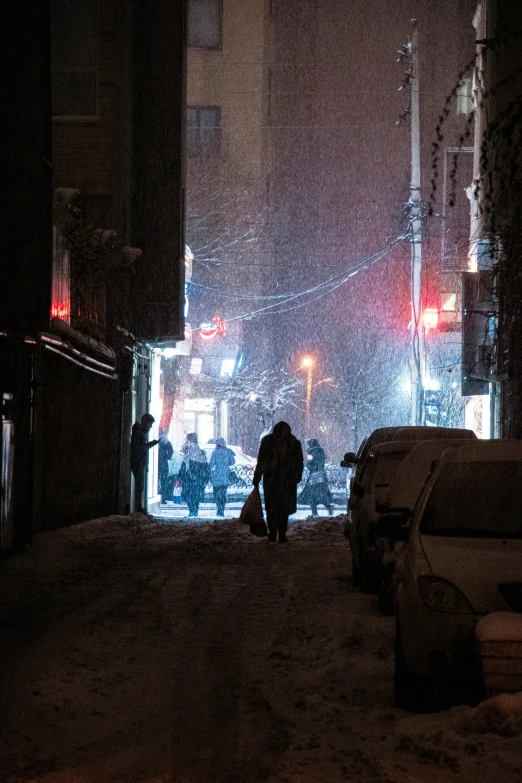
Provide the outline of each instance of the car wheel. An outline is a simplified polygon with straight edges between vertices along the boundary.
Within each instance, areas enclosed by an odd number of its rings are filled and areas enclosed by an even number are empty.
[[[352,555],[352,584],[357,587],[361,586],[362,582],[361,572]]]
[[[375,566],[375,557],[374,552],[364,549],[362,555],[362,590],[364,593],[373,594],[378,593],[380,587]]]
[[[419,711],[424,700],[424,678],[413,673],[409,669],[405,658],[403,649],[399,621],[396,623],[395,646],[394,687],[395,703],[397,707],[411,711]]]
[[[380,612],[385,616],[394,616],[394,610],[393,585],[392,581],[393,577],[393,567],[387,567],[383,573],[382,580],[378,594],[378,607]]]

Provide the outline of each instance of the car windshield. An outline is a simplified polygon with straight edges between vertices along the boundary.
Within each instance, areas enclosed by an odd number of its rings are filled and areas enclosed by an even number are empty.
[[[441,471],[429,497],[419,530],[422,534],[484,538],[522,538],[522,462],[516,461],[487,462],[453,463],[445,466]]]

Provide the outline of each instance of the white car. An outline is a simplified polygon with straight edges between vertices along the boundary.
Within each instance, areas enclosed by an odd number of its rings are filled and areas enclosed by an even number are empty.
[[[417,442],[399,465],[386,497],[377,509],[381,513],[399,511],[406,508],[413,509],[437,461],[446,450],[453,446],[458,447],[469,445],[469,440],[462,438],[455,439],[434,439]],[[394,544],[387,536],[381,535],[376,540],[378,573],[375,578],[379,586],[378,603],[380,611],[386,615],[394,615],[392,579],[398,554],[404,545],[401,541]],[[490,442],[475,440],[474,445]]]
[[[484,614],[500,611],[522,611],[522,441],[491,441],[475,445],[452,447],[443,453],[421,494],[407,524],[407,512],[397,512],[393,538],[407,541],[397,560],[394,582],[396,619],[395,693],[398,706],[417,708],[444,706],[454,700],[456,686],[476,678],[479,671],[474,639],[475,625]],[[393,517],[388,513],[377,525],[379,531],[393,527]]]

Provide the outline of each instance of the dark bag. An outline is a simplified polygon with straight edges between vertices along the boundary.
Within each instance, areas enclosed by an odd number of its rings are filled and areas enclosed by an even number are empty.
[[[243,524],[248,524],[250,531],[254,536],[259,537],[267,536],[267,527],[264,520],[261,499],[259,490],[256,486],[248,497],[240,513],[239,522]]]

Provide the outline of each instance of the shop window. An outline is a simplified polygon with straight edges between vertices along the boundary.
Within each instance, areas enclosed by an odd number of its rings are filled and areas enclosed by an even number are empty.
[[[98,53],[99,31],[99,0],[51,0],[51,55],[52,77],[52,116],[67,119],[95,119],[98,114]]]
[[[187,153],[189,158],[198,158],[202,159],[218,156],[220,151],[221,133],[221,109],[217,106],[189,106],[187,109]]]
[[[187,45],[191,48],[216,49],[221,49],[222,45],[222,0],[188,0],[187,39]]]

